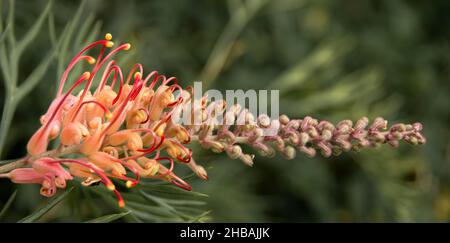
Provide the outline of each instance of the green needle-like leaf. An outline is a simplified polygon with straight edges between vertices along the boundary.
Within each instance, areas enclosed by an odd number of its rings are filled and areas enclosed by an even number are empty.
[[[21,99],[29,93],[37,84],[45,74],[54,57],[55,52],[54,51],[50,51],[47,55],[33,71],[27,78],[23,83],[24,84],[20,85],[17,91],[17,96]]]
[[[55,206],[69,195],[69,194],[73,189],[73,187],[72,187],[52,200],[52,201],[42,208],[36,211],[30,215],[20,220],[19,223],[30,223],[35,222],[48,212]]]
[[[189,216],[181,212],[180,212],[166,202],[161,198],[154,196],[144,192],[145,191],[140,190],[139,193],[146,199],[152,202],[154,202],[164,208],[169,212],[175,215],[175,216],[179,216],[185,219],[187,218],[191,218]]]
[[[4,215],[5,215],[15,198],[17,194],[17,190],[15,190],[6,203],[0,213],[0,219],[2,219]]]
[[[68,51],[71,40],[73,40],[73,37],[76,32],[77,28],[79,27],[79,23],[83,10],[86,1],[82,1],[74,16],[72,17],[72,21],[67,25],[63,32],[63,33],[60,38],[61,43],[60,41],[61,46],[59,46],[59,60],[57,68],[57,74],[59,78],[63,72],[64,67],[66,58],[65,57],[67,56],[65,56]]]
[[[211,210],[204,212],[199,215],[195,217],[190,220],[189,219],[189,223],[202,222],[202,218],[203,218],[212,212],[211,211]]]
[[[131,212],[129,211],[126,212],[115,214],[106,215],[98,218],[87,221],[84,223],[108,223],[114,221],[123,217],[129,214]]]
[[[0,36],[0,43],[1,43],[3,42],[5,38],[8,33],[10,26],[11,25],[8,25]]]
[[[29,46],[31,42],[35,39],[40,31],[45,20],[50,11],[53,1],[49,1],[43,12],[23,38],[18,43],[16,52],[17,56],[20,56],[21,54],[25,49],[25,48]]]

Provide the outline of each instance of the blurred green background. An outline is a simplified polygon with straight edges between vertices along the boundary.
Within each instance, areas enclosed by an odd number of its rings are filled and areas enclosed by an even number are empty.
[[[153,70],[179,78],[185,86],[196,80],[202,80],[207,87],[221,89],[280,89],[280,111],[292,117],[302,118],[307,115],[336,122],[342,119],[356,119],[367,115],[371,120],[380,115],[392,122],[423,122],[427,145],[414,147],[403,143],[397,150],[388,146],[326,159],[319,157],[311,159],[299,153],[294,160],[284,160],[281,156],[270,159],[257,156],[253,168],[223,156],[195,149],[194,156],[198,162],[208,168],[209,182],[191,179],[194,190],[209,195],[202,209],[211,210],[206,221],[213,222],[450,222],[450,144],[449,135],[450,1],[330,0],[296,0],[162,1],[108,1],[94,0],[85,2],[79,10],[80,1],[55,1],[36,38],[25,51],[20,60],[18,82],[22,82],[52,49],[58,49],[40,81],[19,104],[10,127],[1,159],[14,159],[25,155],[26,142],[39,125],[38,117],[46,111],[55,91],[56,81],[67,62],[87,39],[100,38],[107,32],[112,33],[116,42],[125,41],[133,43],[132,51],[117,58],[127,67],[136,62],[142,63],[147,73]],[[40,196],[37,187],[26,185],[17,186],[6,180],[0,180],[0,208],[17,187],[18,195],[3,220],[16,221],[49,202]],[[36,22],[48,1],[16,0],[14,32],[19,38]],[[42,221],[76,221],[84,219],[86,211],[71,210],[71,202],[61,205]],[[8,1],[2,1],[3,30],[9,14]],[[4,105],[5,85],[0,83],[0,106]],[[62,32],[72,24],[74,33]],[[96,200],[97,207],[109,207]],[[66,44],[57,44],[66,36]],[[80,18],[74,18],[78,9]]]

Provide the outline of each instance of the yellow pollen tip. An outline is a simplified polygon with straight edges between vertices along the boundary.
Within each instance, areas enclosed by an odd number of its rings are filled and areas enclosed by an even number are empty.
[[[137,79],[141,79],[142,78],[142,74],[140,72],[136,72],[134,75],[134,78]]]
[[[91,74],[90,72],[84,72],[83,75],[86,79],[89,79]]]
[[[107,41],[105,45],[106,47],[111,48],[114,44],[115,43],[111,41]]]
[[[164,130],[163,129],[159,129],[156,131],[156,135],[159,137],[160,137],[164,134]]]
[[[105,115],[106,119],[109,120],[113,117],[113,114],[112,113],[108,111]]]
[[[95,58],[90,58],[89,60],[88,58],[88,63],[92,65],[93,64],[97,61],[96,60]]]
[[[127,181],[126,183],[126,187],[129,188],[133,187],[133,182],[131,181]]]
[[[131,44],[129,43],[127,43],[124,49],[125,50],[129,50],[131,48]]]
[[[113,184],[109,184],[107,187],[109,190],[114,191],[115,190],[115,186]]]
[[[112,39],[112,35],[109,33],[108,32],[105,36],[105,39],[109,41]]]
[[[124,208],[125,206],[125,202],[122,200],[118,202],[118,206],[121,208]]]

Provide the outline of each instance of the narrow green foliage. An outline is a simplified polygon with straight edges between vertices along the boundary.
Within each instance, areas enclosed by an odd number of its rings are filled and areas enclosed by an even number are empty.
[[[131,213],[128,211],[126,212],[115,214],[106,215],[98,218],[87,221],[84,223],[107,223],[112,222],[121,218]]]
[[[12,203],[16,197],[17,193],[17,190],[15,190],[12,195],[11,195],[6,203],[0,212],[0,219],[2,219],[7,212],[10,207],[12,204]]]
[[[47,204],[43,207],[41,209],[37,210],[28,216],[20,220],[19,223],[32,223],[37,221],[38,220],[47,213],[59,203],[67,197],[73,189],[73,187],[69,189],[68,189],[63,193],[54,198]]]

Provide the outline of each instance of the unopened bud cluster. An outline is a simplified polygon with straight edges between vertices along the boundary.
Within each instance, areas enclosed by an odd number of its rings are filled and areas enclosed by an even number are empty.
[[[202,146],[215,152],[226,152],[231,159],[240,159],[246,164],[252,166],[255,155],[244,153],[241,145],[245,144],[251,147],[262,156],[273,157],[278,152],[288,159],[293,159],[298,151],[312,158],[319,152],[323,157],[337,156],[343,152],[358,151],[364,148],[377,147],[386,143],[396,148],[401,140],[413,145],[423,144],[427,141],[421,133],[422,123],[407,124],[399,123],[388,128],[388,121],[378,116],[370,125],[368,117],[364,117],[354,122],[350,120],[342,120],[335,125],[327,121],[319,121],[308,116],[302,119],[291,119],[285,115],[281,115],[278,119],[272,120],[266,115],[261,115],[256,118],[244,108],[241,114],[241,109],[237,104],[234,108],[224,113],[225,120],[230,120],[234,121],[244,114],[246,124],[238,126],[226,125],[215,125],[217,114],[203,121],[205,122],[192,133],[199,134],[199,141]],[[233,124],[228,122],[224,124]]]

